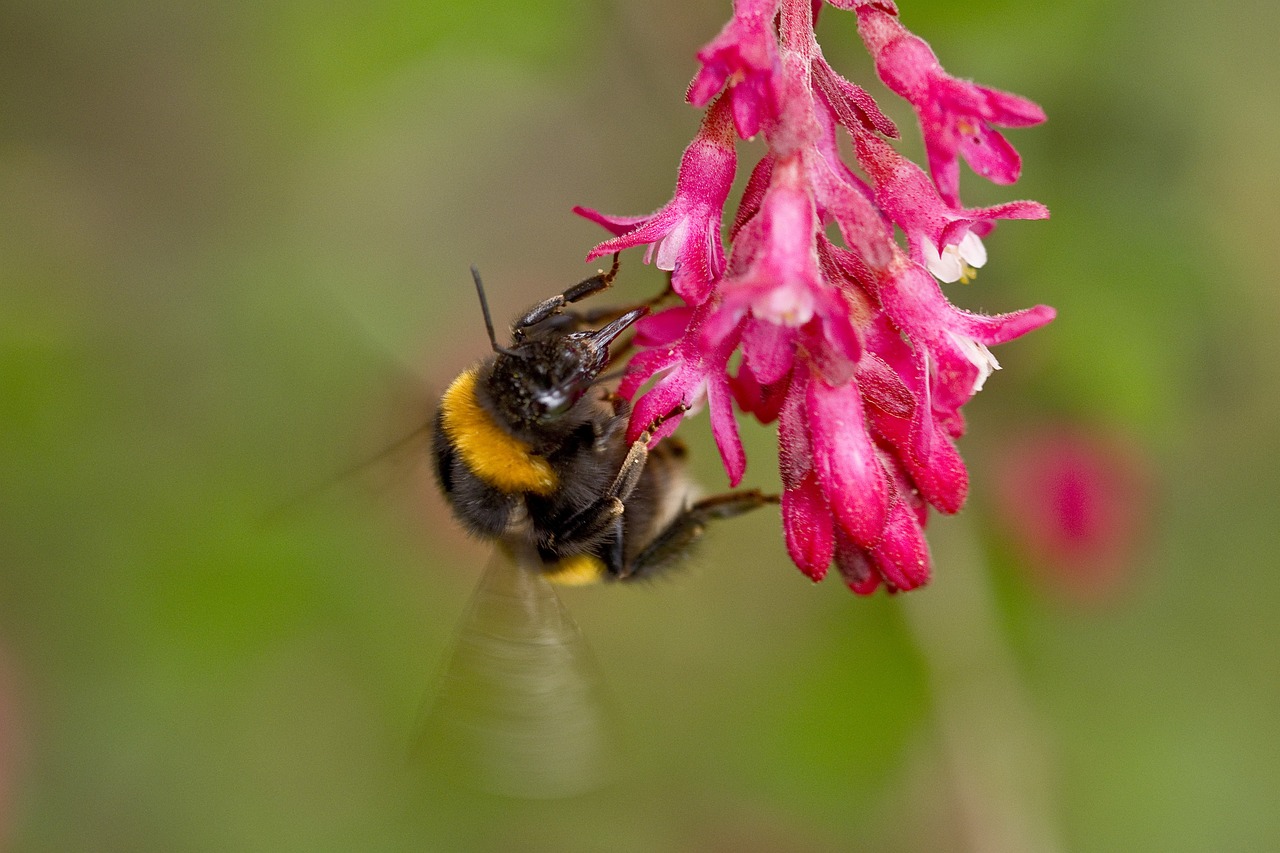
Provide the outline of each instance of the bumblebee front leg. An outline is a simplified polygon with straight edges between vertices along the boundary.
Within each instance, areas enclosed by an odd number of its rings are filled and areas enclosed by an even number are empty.
[[[655,296],[641,302],[622,306],[612,306],[577,312],[574,314],[582,324],[591,326],[613,320],[631,311],[642,307],[655,308],[674,294],[674,291],[669,283]]]
[[[608,273],[602,270],[561,293],[542,301],[517,320],[513,327],[513,336],[518,344],[529,329],[554,318],[554,327],[575,330],[590,328],[611,322],[639,308],[655,308],[674,294],[670,282],[655,296],[646,300],[621,306],[613,305],[585,310],[565,311],[565,306],[575,303],[608,288],[616,277],[619,267],[619,256],[615,252],[612,265]],[[626,351],[629,344],[614,352]]]
[[[679,514],[644,547],[619,575],[618,579],[627,581],[651,578],[678,564],[697,540],[704,534],[706,526],[710,521],[735,517],[768,504],[777,504],[780,500],[778,495],[763,493],[754,489],[721,494],[698,501]]]
[[[559,536],[547,535],[538,545],[544,558],[557,555],[562,544],[599,537],[612,527],[606,551],[606,569],[612,575],[619,575],[623,569],[622,558],[623,515],[626,501],[634,491],[639,481],[648,457],[648,445],[657,429],[667,421],[688,411],[688,405],[682,402],[670,411],[652,421],[630,446],[616,476],[604,494],[574,514],[561,525]]]
[[[618,271],[620,263],[620,255],[616,252],[613,256],[612,266],[608,272],[601,271],[558,294],[537,304],[516,321],[513,327],[513,337],[518,344],[527,329],[561,312],[565,305],[575,303],[608,288],[612,283]]]

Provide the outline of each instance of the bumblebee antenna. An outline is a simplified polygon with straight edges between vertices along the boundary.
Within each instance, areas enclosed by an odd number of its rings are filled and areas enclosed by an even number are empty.
[[[470,267],[481,307],[486,328],[493,352],[513,356],[518,354],[514,351],[501,345],[496,340],[494,328],[478,268],[474,265]]]

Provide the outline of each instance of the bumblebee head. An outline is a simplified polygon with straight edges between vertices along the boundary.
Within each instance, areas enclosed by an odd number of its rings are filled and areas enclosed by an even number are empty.
[[[497,350],[486,383],[492,405],[509,425],[518,430],[527,431],[546,429],[566,419],[610,362],[609,346],[619,335],[647,312],[648,308],[639,308],[621,316],[597,330],[544,335],[525,340],[514,346]]]

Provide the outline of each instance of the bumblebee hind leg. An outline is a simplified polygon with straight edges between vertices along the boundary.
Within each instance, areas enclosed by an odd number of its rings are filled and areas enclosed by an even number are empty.
[[[645,546],[618,576],[618,580],[628,581],[652,578],[676,566],[705,532],[707,524],[715,520],[736,517],[765,505],[778,503],[780,497],[755,490],[744,490],[716,495],[696,502],[681,512]]]

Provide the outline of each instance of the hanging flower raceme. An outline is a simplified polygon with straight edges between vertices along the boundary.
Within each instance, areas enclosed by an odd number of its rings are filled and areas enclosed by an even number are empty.
[[[989,348],[1050,322],[1055,312],[1044,305],[996,317],[966,312],[949,303],[938,282],[969,281],[988,258],[982,239],[1001,219],[1044,219],[1049,212],[1036,202],[1017,201],[985,208],[964,208],[959,201],[959,157],[995,183],[1012,183],[1021,169],[1016,152],[991,125],[1020,126],[1044,120],[1039,108],[1025,100],[949,77],[926,44],[902,26],[892,1],[828,0],[831,6],[856,12],[861,34],[886,85],[915,106],[924,135],[930,173],[898,154],[889,143],[899,132],[865,90],[836,73],[822,56],[815,37],[813,0],[736,0],[734,17],[698,55],[701,67],[687,91],[690,103],[707,108],[702,127],[681,160],[674,199],[651,216],[621,217],[574,209],[614,233],[587,258],[645,245],[647,259],[672,272],[673,289],[685,302],[638,323],[637,348],[618,393],[635,400],[630,437],[666,414],[705,405],[731,484],[738,485],[747,466],[733,408],[778,426],[783,528],[788,551],[805,575],[820,581],[833,563],[854,592],[913,589],[929,580],[930,564],[924,533],[929,507],[952,514],[964,504],[969,477],[954,442],[965,430],[961,409],[999,366]],[[730,251],[722,243],[725,207],[737,169],[736,140],[763,134],[767,150],[752,169],[728,232]],[[666,420],[653,438],[659,441],[678,427],[681,415]],[[839,134],[849,134],[855,159],[844,161]]]

